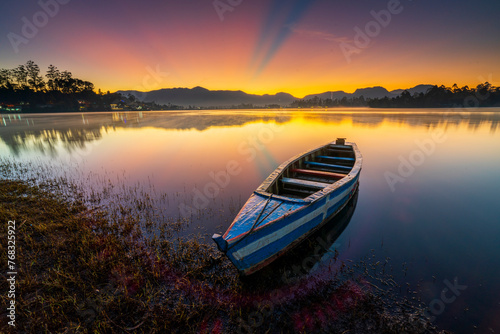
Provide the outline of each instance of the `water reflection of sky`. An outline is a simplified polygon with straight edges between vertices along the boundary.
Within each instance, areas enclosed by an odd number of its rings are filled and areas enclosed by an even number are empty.
[[[77,168],[82,176],[91,173],[126,174],[129,183],[152,181],[156,190],[179,195],[178,203],[168,208],[173,217],[179,215],[178,204],[193,206],[201,203],[202,209],[218,213],[201,217],[196,223],[204,226],[207,233],[224,231],[241,205],[268,174],[283,161],[299,153],[339,137],[345,137],[357,143],[364,157],[358,203],[350,223],[336,242],[343,258],[355,259],[368,255],[373,248],[382,260],[389,256],[396,267],[404,263],[407,268],[406,278],[399,269],[394,271],[396,278],[420,286],[420,296],[425,304],[438,298],[446,280],[452,281],[455,277],[468,288],[436,318],[437,323],[458,332],[471,332],[473,325],[500,330],[498,320],[500,313],[500,286],[497,282],[500,272],[500,211],[498,192],[500,184],[500,136],[497,130],[500,123],[500,108],[454,114],[437,110],[419,110],[400,112],[394,110],[370,111],[360,109],[329,112],[316,110],[298,111],[248,111],[148,112],[33,115],[0,115],[0,156],[19,161],[54,164],[63,168]],[[213,176],[225,173],[226,177],[215,198],[205,202],[202,197],[209,184],[217,183]],[[236,163],[240,171],[237,175],[228,175],[228,163]],[[413,159],[413,170],[407,171],[401,166]],[[390,188],[387,175],[399,176]],[[440,133],[438,142],[432,138]]]

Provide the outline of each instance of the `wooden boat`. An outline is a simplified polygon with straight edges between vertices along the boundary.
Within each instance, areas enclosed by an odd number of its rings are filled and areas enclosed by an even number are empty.
[[[285,282],[289,282],[308,274],[324,268],[330,268],[337,253],[336,250],[341,246],[337,241],[350,222],[356,208],[359,189],[357,189],[352,197],[340,211],[330,219],[329,219],[318,229],[304,239],[301,243],[272,263],[258,271],[259,277],[270,282],[278,282],[279,285]],[[283,279],[274,281],[267,278],[280,277]]]
[[[214,234],[213,239],[221,251],[225,253],[241,274],[248,275],[264,267],[306,238],[339,212],[354,194],[358,187],[358,182],[362,164],[362,157],[355,143],[346,143],[344,138],[340,138],[335,141],[298,155],[283,163],[257,188],[242,208],[224,235]]]

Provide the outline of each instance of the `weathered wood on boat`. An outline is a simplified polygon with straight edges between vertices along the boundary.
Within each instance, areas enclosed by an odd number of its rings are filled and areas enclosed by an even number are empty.
[[[338,149],[326,148],[326,152],[331,153],[350,153],[351,151],[343,149]]]
[[[317,176],[339,179],[344,178],[345,174],[336,173],[332,172],[320,171],[316,170],[298,169],[291,169],[291,172],[305,174]]]
[[[351,167],[347,166],[330,164],[317,162],[311,161],[305,161],[304,163],[307,165],[309,165],[321,167],[334,168],[347,169],[351,169]]]
[[[216,234],[212,237],[219,247],[242,274],[249,274],[265,266],[287,250],[295,246],[339,211],[349,200],[357,189],[362,163],[362,158],[356,144],[339,140],[296,156],[283,163],[261,184],[247,201],[223,236]],[[350,163],[352,166],[328,164],[316,160],[329,159]],[[331,169],[326,171],[316,170],[319,168]]]
[[[329,183],[324,183],[311,181],[298,179],[292,178],[287,178],[283,177],[281,181],[285,184],[290,184],[300,186],[312,187],[313,188],[322,189],[329,185]]]
[[[341,157],[325,156],[318,156],[317,158],[327,159],[331,160],[335,160],[350,161],[355,161],[355,159],[353,158],[345,157]]]

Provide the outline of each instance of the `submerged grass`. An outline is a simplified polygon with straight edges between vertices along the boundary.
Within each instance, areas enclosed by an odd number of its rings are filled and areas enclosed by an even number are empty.
[[[111,225],[104,212],[91,211],[79,201],[69,201],[65,198],[19,181],[1,180],[0,185],[0,219],[2,223],[1,240],[6,244],[7,224],[9,220],[16,220],[16,261],[19,273],[16,290],[16,330],[23,332],[98,332],[143,330],[149,332],[175,329],[180,332],[193,331],[193,314],[187,310],[175,288],[191,277],[202,277],[208,262],[216,260],[206,253],[209,248],[193,241],[178,243],[175,247],[167,241],[146,244],[134,219],[124,219]],[[5,271],[0,284],[2,291],[7,291]],[[0,258],[7,259],[6,247],[1,247]],[[7,306],[7,294],[2,294],[2,303]],[[2,324],[6,324],[6,314],[2,308]],[[9,329],[6,325],[1,331]]]
[[[23,333],[264,333],[418,333],[437,332],[422,316],[423,310],[401,304],[395,312],[385,305],[386,301],[362,277],[358,277],[344,265],[327,279],[305,279],[283,280],[279,277],[257,276],[241,281],[227,259],[211,245],[200,242],[201,238],[180,238],[176,232],[178,225],[186,222],[177,220],[159,227],[161,233],[151,233],[152,228],[144,227],[156,220],[155,215],[141,216],[137,211],[145,211],[150,202],[138,198],[123,205],[118,201],[114,207],[92,206],[89,200],[72,187],[73,191],[61,191],[60,181],[37,183],[14,180],[0,180],[0,259],[7,260],[7,221],[16,220],[16,261],[18,274],[16,285],[16,332]],[[6,271],[1,273],[0,286],[2,305],[8,305]],[[7,323],[6,307],[1,308],[0,332],[7,332],[13,329]],[[101,198],[93,203],[103,203]]]

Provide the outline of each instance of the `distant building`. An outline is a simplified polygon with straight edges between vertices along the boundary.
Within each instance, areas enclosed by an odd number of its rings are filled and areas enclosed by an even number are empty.
[[[22,112],[23,105],[4,104],[0,104],[0,111],[13,112]]]
[[[124,109],[121,105],[117,104],[110,104],[111,109],[114,111],[123,111]]]
[[[79,107],[79,111],[87,111],[91,107],[91,103],[89,101],[83,100],[78,100]]]

